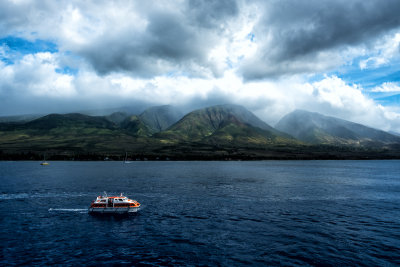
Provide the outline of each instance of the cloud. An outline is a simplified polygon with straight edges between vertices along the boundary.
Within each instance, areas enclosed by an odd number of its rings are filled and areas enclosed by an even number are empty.
[[[378,40],[376,45],[371,49],[370,54],[366,59],[360,61],[359,65],[362,70],[366,69],[375,68],[381,67],[383,65],[387,65],[391,63],[395,59],[400,59],[400,33],[397,33],[392,36],[386,36],[382,41]]]
[[[341,79],[335,76],[329,76],[320,81],[312,83],[307,83],[303,86],[309,87],[312,92],[313,97],[307,99],[306,109],[318,112],[324,114],[363,124],[378,129],[398,131],[400,130],[400,113],[391,107],[385,107],[377,103],[363,94],[364,89],[362,87],[355,85],[350,85]]]
[[[124,20],[120,19],[120,14],[121,5],[115,12],[116,18],[107,18],[109,21],[99,34],[87,39],[85,44],[73,49],[81,56],[87,59],[98,73],[102,75],[113,72],[124,71],[133,76],[142,77],[152,77],[171,72],[182,72],[189,76],[216,76],[221,75],[213,58],[209,56],[210,51],[221,42],[221,38],[225,35],[224,24],[237,14],[236,2],[232,1],[191,1],[172,3],[167,6],[159,3],[143,7],[136,5],[127,12]]]
[[[183,18],[180,13],[174,12],[159,12],[154,11],[145,18],[147,23],[141,27],[134,27],[135,21],[127,21],[125,26],[121,27],[115,27],[116,25],[109,24],[104,28],[102,33],[90,39],[86,39],[86,44],[71,48],[78,54],[87,60],[99,74],[103,75],[113,72],[125,71],[137,76],[150,77],[162,74],[166,72],[178,69],[180,64],[185,65],[202,61],[203,49],[206,45],[205,40],[201,39],[199,34],[188,26],[181,23]]]
[[[57,55],[47,52],[41,52],[34,54],[29,54],[24,56],[13,65],[3,65],[0,71],[2,78],[0,82],[0,89],[2,89],[2,93],[9,95],[23,95],[27,93],[34,96],[46,95],[47,96],[68,97],[75,94],[75,91],[71,83],[74,77],[67,75],[55,72],[58,65],[58,60]]]
[[[376,40],[400,27],[400,4],[397,0],[349,1],[321,1],[313,0],[305,2],[285,0],[280,1],[234,0],[210,0],[206,1],[190,0],[145,3],[140,1],[98,1],[94,2],[68,1],[27,1],[5,1],[0,4],[0,28],[3,36],[14,35],[30,39],[39,38],[55,42],[61,51],[70,51],[86,60],[98,74],[105,75],[115,72],[124,72],[128,75],[139,77],[152,77],[172,72],[197,77],[222,76],[223,72],[233,67],[247,80],[279,77],[283,75],[322,72],[349,62],[355,57],[365,55],[366,51],[374,47]],[[368,58],[361,66],[366,66],[374,62],[381,64],[386,61],[376,58]],[[247,42],[246,46],[253,49],[242,49],[240,53],[231,53],[241,45]],[[238,33],[244,30],[243,34],[238,39]],[[225,54],[218,54],[221,50]]]
[[[336,1],[328,1],[312,0],[307,2],[285,0],[281,1],[259,1],[263,14],[254,29],[255,35],[260,43],[259,49],[255,55],[247,59],[241,70],[246,79],[254,79],[279,76],[287,74],[316,72],[331,69],[344,63],[355,56],[363,54],[362,49],[368,46],[383,35],[400,26],[400,4],[397,0],[379,1],[346,1],[342,0]],[[359,51],[350,50],[357,47]]]
[[[395,107],[379,106],[367,94],[398,90],[397,80],[384,77],[385,81],[379,80],[383,76],[375,68],[386,66],[395,71],[399,61],[400,3],[394,0],[350,1],[301,1],[277,0],[264,1],[250,0],[208,0],[146,1],[41,1],[0,1],[0,76],[0,94],[1,114],[49,112],[62,112],[133,105],[145,106],[162,104],[185,105],[187,109],[222,103],[243,104],[272,125],[287,113],[297,108],[306,109],[366,124],[375,127],[400,131],[398,111]],[[367,70],[381,84],[370,90],[364,90],[360,82]],[[344,66],[350,66],[358,72],[345,81],[339,70]],[[4,40],[17,40],[17,44],[13,47]],[[330,71],[335,71],[335,75],[323,75]],[[29,46],[24,51],[20,46]]]
[[[363,94],[364,89],[356,85],[350,85],[336,76],[327,76],[318,82],[309,82],[303,78],[295,77],[278,81],[258,81],[246,82],[236,75],[235,70],[227,71],[220,77],[211,78],[176,76],[159,76],[152,78],[130,77],[120,73],[111,73],[107,75],[99,75],[88,66],[81,65],[78,73],[73,75],[56,71],[63,67],[63,54],[57,53],[42,52],[26,55],[12,65],[0,64],[0,71],[0,102],[3,112],[10,114],[53,112],[69,112],[101,108],[111,108],[126,105],[130,106],[134,105],[143,106],[169,104],[186,107],[187,111],[193,109],[215,104],[232,103],[243,105],[258,115],[267,122],[273,125],[284,115],[296,109],[306,109],[364,124],[380,129],[400,131],[400,111],[393,108],[381,106]],[[391,86],[389,83],[382,86]]]
[[[381,85],[375,87],[370,90],[372,92],[380,92],[384,93],[391,92],[400,92],[400,86],[396,83],[390,82],[386,82]]]
[[[234,0],[189,0],[188,3],[187,9],[189,17],[193,17],[196,24],[203,28],[222,28],[225,22],[226,18],[234,17],[238,15],[239,11],[238,3]]]
[[[152,77],[169,72],[183,71],[188,75],[195,76],[220,75],[214,61],[208,55],[213,48],[220,43],[222,37],[226,34],[225,29],[228,22],[237,15],[239,11],[236,2],[231,0],[219,1],[184,1],[143,3],[139,1],[98,1],[94,2],[68,1],[58,1],[56,5],[51,1],[45,1],[40,5],[35,1],[26,1],[20,3],[7,2],[0,4],[0,10],[7,10],[0,25],[4,36],[15,34],[25,38],[35,38],[50,39],[57,43],[61,51],[70,51],[86,60],[99,74],[104,75],[114,72],[125,72],[132,76],[143,77]],[[20,18],[13,21],[13,17]],[[24,16],[26,9],[28,13]]]

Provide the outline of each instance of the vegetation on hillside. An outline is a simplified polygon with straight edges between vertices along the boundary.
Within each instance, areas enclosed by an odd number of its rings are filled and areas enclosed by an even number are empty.
[[[220,105],[194,111],[186,115],[178,121],[177,114],[171,111],[172,107],[154,108],[138,116],[121,113],[115,113],[108,116],[90,116],[79,114],[52,114],[27,122],[16,122],[0,123],[0,159],[41,159],[46,152],[48,159],[89,159],[98,160],[106,158],[121,160],[127,151],[130,157],[136,159],[176,159],[182,160],[201,159],[205,160],[244,159],[301,159],[400,158],[400,138],[385,132],[373,129],[357,124],[318,114],[298,111],[283,118],[277,125],[278,130],[265,123],[243,107],[234,105]]]

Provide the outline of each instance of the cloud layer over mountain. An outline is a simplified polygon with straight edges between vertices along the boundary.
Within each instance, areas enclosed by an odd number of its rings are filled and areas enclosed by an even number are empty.
[[[41,112],[59,112],[137,104],[143,105],[166,104],[194,106],[223,103],[237,103],[245,105],[270,123],[274,123],[283,115],[297,108],[308,109],[329,115],[337,116],[386,130],[400,131],[400,110],[397,101],[378,102],[381,97],[394,97],[399,94],[400,32],[400,3],[395,0],[350,1],[230,0],[188,0],[166,1],[54,1],[12,0],[0,2],[0,115]]]

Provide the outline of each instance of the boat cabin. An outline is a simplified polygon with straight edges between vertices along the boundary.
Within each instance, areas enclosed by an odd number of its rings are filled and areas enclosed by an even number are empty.
[[[94,202],[92,203],[91,207],[96,208],[122,208],[137,207],[141,205],[137,202],[137,201],[129,199],[121,194],[121,196],[114,196],[110,197],[106,196],[98,196]]]

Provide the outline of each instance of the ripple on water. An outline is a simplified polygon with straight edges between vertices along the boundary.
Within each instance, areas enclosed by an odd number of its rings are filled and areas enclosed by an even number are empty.
[[[3,173],[0,198],[0,213],[3,256],[0,260],[0,265],[206,265],[286,265],[290,266],[325,265],[396,265],[400,263],[400,164],[396,161],[345,161],[307,161],[303,162],[277,161],[269,162],[151,162],[131,164],[129,169],[116,162],[58,162],[45,172],[35,166],[22,162],[16,162],[6,168],[0,164]],[[120,192],[139,201],[142,205],[140,212],[133,216],[121,217],[89,216],[87,208],[93,199],[103,191]]]

